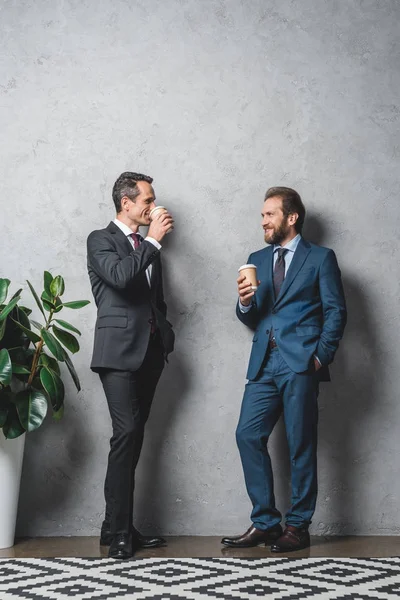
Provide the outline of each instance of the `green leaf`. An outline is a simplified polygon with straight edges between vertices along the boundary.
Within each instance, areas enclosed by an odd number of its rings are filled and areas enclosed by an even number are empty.
[[[61,301],[59,297],[55,299],[55,305],[56,307],[54,312],[57,313],[61,311],[63,307],[62,301]]]
[[[50,286],[50,290],[51,294],[53,297],[57,297],[61,296],[64,292],[65,290],[65,286],[64,279],[60,276],[56,276],[53,280]]]
[[[34,350],[30,348],[26,349],[23,347],[16,347],[14,348],[9,348],[9,352],[11,360],[19,364],[23,364],[29,367],[31,366]]]
[[[31,387],[44,393],[44,389],[42,383],[40,379],[40,376],[36,376],[33,381]]]
[[[12,365],[12,373],[15,374],[26,375],[30,375],[30,370],[25,367],[25,366],[14,363]]]
[[[64,404],[62,404],[59,410],[53,412],[53,417],[56,421],[60,421],[63,418],[64,414]]]
[[[62,304],[63,307],[67,307],[73,309],[78,309],[90,304],[90,301],[84,300],[80,301],[76,301],[68,302]]]
[[[32,388],[17,393],[15,397],[15,402],[20,422],[27,432],[33,431],[41,425],[46,415],[48,406],[46,397],[43,392]]]
[[[6,279],[0,278],[0,304],[3,304],[7,298],[8,290],[10,284],[10,280]]]
[[[76,333],[81,336],[81,332],[79,330],[69,323],[63,320],[58,319],[54,319],[57,323],[66,329],[67,329]]]
[[[44,291],[50,296],[51,294],[50,287],[53,280],[53,276],[48,271],[44,271]]]
[[[7,321],[6,319],[2,321],[0,321],[0,340],[2,340],[5,334]]]
[[[0,392],[0,428],[2,428],[6,422],[10,407],[13,403],[13,399],[14,395],[9,388],[7,389],[1,389]]]
[[[20,421],[15,404],[10,404],[8,412],[6,421],[3,427],[3,433],[7,439],[14,439],[20,436],[26,432]]]
[[[60,409],[63,403],[65,392],[63,383],[61,379],[57,373],[46,367],[43,367],[40,372],[40,376],[41,382],[50,399],[53,409],[56,413]]]
[[[58,339],[70,352],[74,353],[78,352],[80,347],[77,339],[71,334],[61,329],[54,325],[53,326],[53,331],[55,335]]]
[[[58,363],[56,359],[52,357],[49,356],[43,352],[42,352],[39,358],[38,364],[49,368],[54,371],[59,375],[60,375],[60,368]]]
[[[12,364],[10,356],[8,350],[4,347],[0,352],[0,382],[3,386],[7,386],[10,384],[12,376]]]
[[[55,357],[58,360],[64,362],[64,352],[62,347],[58,341],[50,332],[43,328],[41,329],[41,335],[46,345],[50,351]]]
[[[10,299],[11,300],[12,300],[18,296],[20,296],[21,291],[22,293],[22,288],[18,289],[20,290],[16,290],[18,291],[14,293]]]
[[[45,318],[46,318],[43,308],[43,307],[37,294],[30,282],[27,279],[27,282],[32,294],[33,295],[39,309]]]
[[[41,298],[44,307],[47,311],[54,310],[56,306],[53,301],[53,298],[45,291],[41,294]]]
[[[43,325],[33,320],[30,321],[30,322],[34,327],[40,331],[42,329]]]
[[[25,334],[33,343],[36,343],[41,341],[41,337],[29,329],[28,329],[16,320],[12,318],[12,320]]]
[[[16,314],[16,320],[20,323],[26,328],[30,330],[31,330],[31,326],[29,318],[23,310],[21,310],[21,307],[17,306],[15,310]]]
[[[20,296],[16,296],[6,305],[0,313],[0,321],[4,320],[8,315],[15,307],[20,299]]]
[[[32,310],[28,308],[23,306],[19,306],[20,311],[21,309],[28,317],[32,312]]]
[[[65,363],[70,373],[78,392],[81,390],[80,382],[72,362],[69,356],[65,350],[63,348],[63,351]]]
[[[48,312],[51,312],[49,311],[54,310],[54,306],[50,303],[44,299],[42,297],[42,301],[44,309]]]
[[[16,306],[7,319],[7,323],[3,345],[8,348],[12,348],[20,346],[27,348],[29,347],[30,341],[26,332],[31,332],[29,319],[25,313],[21,310],[19,306]]]

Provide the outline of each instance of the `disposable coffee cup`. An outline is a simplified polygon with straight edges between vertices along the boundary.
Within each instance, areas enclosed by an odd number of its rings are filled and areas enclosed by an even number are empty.
[[[156,206],[150,211],[149,216],[151,220],[162,212],[167,212],[167,209],[163,206]]]
[[[162,213],[168,212],[165,206],[157,206],[151,210],[149,214],[150,219],[152,220],[156,217]],[[171,233],[172,229],[167,232],[167,234]]]
[[[245,276],[246,280],[250,283],[251,283],[251,288],[253,291],[257,290],[258,286],[257,277],[257,267],[253,264],[246,264],[242,266],[238,269],[238,270],[240,274]]]

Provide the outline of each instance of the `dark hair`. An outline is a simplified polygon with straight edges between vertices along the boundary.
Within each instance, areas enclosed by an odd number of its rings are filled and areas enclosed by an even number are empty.
[[[264,201],[272,197],[280,197],[282,201],[282,208],[284,216],[286,217],[291,214],[298,213],[298,218],[295,224],[295,229],[299,234],[302,230],[305,218],[306,212],[304,205],[299,194],[293,189],[285,187],[272,187],[267,190]]]
[[[112,195],[113,201],[118,214],[121,210],[121,199],[125,196],[134,201],[140,192],[137,186],[137,181],[144,181],[152,185],[153,179],[151,177],[143,174],[131,172],[123,172],[118,178],[113,186]]]

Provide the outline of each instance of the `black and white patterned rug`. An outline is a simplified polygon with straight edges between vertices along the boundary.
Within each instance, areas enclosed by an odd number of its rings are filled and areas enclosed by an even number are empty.
[[[323,600],[381,600],[398,599],[400,595],[400,558],[336,559],[322,558],[306,558],[302,559],[276,558],[258,559],[210,558],[172,559],[164,558],[134,559],[128,562],[118,562],[108,559],[63,558],[46,559],[0,559],[0,600],[95,600],[126,599],[143,600],[201,600],[205,599],[228,600],[300,600],[304,599]]]

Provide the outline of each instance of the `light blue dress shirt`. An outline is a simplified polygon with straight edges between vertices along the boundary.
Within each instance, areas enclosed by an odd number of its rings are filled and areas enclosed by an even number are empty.
[[[284,259],[285,261],[285,278],[294,255],[295,250],[296,250],[298,245],[301,238],[301,234],[297,234],[292,240],[284,246],[284,249],[289,251],[285,255]],[[277,250],[283,246],[279,245],[274,245],[273,250],[273,267],[275,267],[275,264],[278,257],[278,253]],[[242,305],[239,300],[239,304],[241,312],[245,313],[249,311],[252,305],[246,306]]]
[[[290,242],[286,244],[283,248],[288,251],[284,256],[285,264],[285,278],[289,268],[301,237],[298,233]],[[275,268],[275,264],[278,257],[278,253],[277,250],[283,246],[279,245],[274,245],[273,250],[273,265]]]

